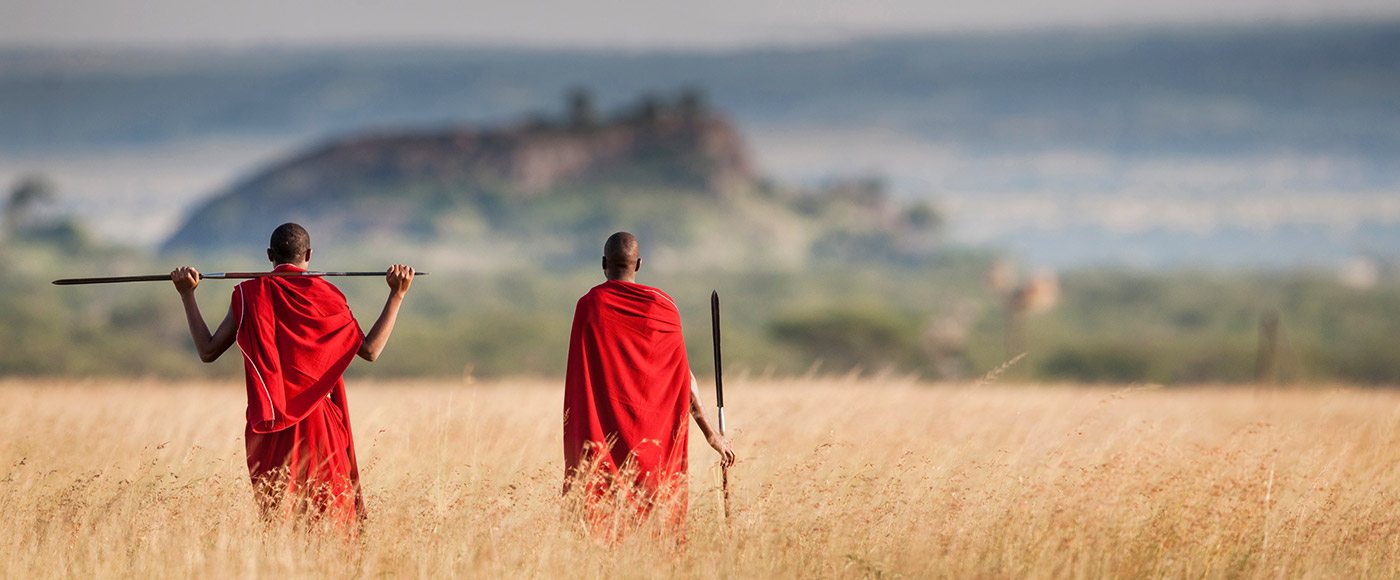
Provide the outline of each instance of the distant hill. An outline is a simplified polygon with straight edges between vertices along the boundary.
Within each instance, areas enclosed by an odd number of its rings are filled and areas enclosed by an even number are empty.
[[[828,44],[715,51],[537,50],[459,46],[143,50],[0,50],[0,180],[39,172],[51,176],[82,216],[116,239],[140,228],[142,245],[164,238],[192,209],[234,176],[256,177],[250,165],[286,155],[288,145],[325,141],[330,136],[394,138],[445,134],[447,126],[500,132],[502,119],[527,119],[557,108],[558,96],[575,86],[592,87],[600,110],[627,109],[639,95],[681,86],[702,86],[716,108],[747,137],[764,177],[797,189],[867,174],[882,176],[896,198],[928,200],[946,209],[951,239],[990,245],[1052,267],[1120,262],[1145,267],[1186,263],[1243,266],[1336,263],[1361,254],[1388,253],[1400,236],[1400,213],[1393,201],[1400,180],[1400,21],[1361,23],[1051,30],[870,38]],[[502,215],[470,218],[455,210],[417,231],[483,231],[481,223],[513,224]],[[546,214],[552,201],[509,211]],[[573,177],[546,192],[583,186]],[[568,200],[601,194],[577,189]]]
[[[888,127],[986,150],[1020,150],[1064,147],[1113,150],[1132,156],[1205,151],[1226,156],[1282,149],[1357,154],[1373,160],[1391,160],[1400,152],[1400,41],[1400,22],[1359,24],[1058,31],[866,39],[830,45],[709,52],[560,51],[461,47],[154,51],[0,51],[0,151],[20,152],[170,141],[198,135],[291,135],[303,139],[388,126],[438,126],[445,122],[483,123],[551,108],[560,94],[578,83],[596,87],[600,106],[618,107],[643,92],[689,84],[704,87],[717,104],[745,125]]]
[[[279,223],[293,220],[309,227],[319,247],[338,247],[355,252],[430,254],[429,262],[452,267],[487,266],[524,258],[564,266],[598,253],[598,244],[611,230],[634,229],[662,253],[692,266],[761,258],[795,266],[815,256],[862,250],[851,245],[866,244],[885,254],[919,254],[930,246],[917,240],[938,227],[936,217],[925,207],[899,208],[874,184],[847,184],[816,192],[776,192],[760,181],[740,133],[728,118],[709,109],[699,91],[690,90],[671,101],[648,96],[606,118],[597,112],[587,91],[572,93],[567,112],[557,118],[535,117],[497,128],[385,131],[343,137],[294,155],[216,195],[198,207],[162,247],[166,253],[257,253],[265,246],[268,233]]]

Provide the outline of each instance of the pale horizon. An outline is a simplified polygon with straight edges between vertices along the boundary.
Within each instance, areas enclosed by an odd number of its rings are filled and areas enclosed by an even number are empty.
[[[750,2],[723,0],[702,6],[659,3],[640,5],[619,0],[604,0],[584,5],[528,1],[506,6],[430,0],[411,0],[390,5],[312,0],[287,5],[267,0],[233,3],[169,0],[138,0],[119,4],[94,0],[2,0],[0,6],[0,48],[90,48],[94,47],[221,48],[416,45],[459,45],[559,49],[721,49],[773,45],[801,45],[894,35],[1195,26],[1289,26],[1319,23],[1400,22],[1400,4],[1389,0],[1187,1],[1158,5],[1130,5],[1102,0],[1069,0],[1050,4],[1019,0],[988,5],[892,0],[855,4],[828,1],[807,3],[799,12],[773,0]]]

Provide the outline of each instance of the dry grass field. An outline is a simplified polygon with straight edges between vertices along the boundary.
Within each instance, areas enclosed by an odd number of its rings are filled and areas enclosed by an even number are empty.
[[[727,398],[739,464],[733,472],[735,518],[727,526],[719,516],[713,454],[692,436],[692,495],[687,544],[680,551],[637,533],[616,545],[601,545],[565,524],[561,515],[560,385],[543,380],[488,384],[351,382],[350,398],[370,517],[362,537],[348,541],[264,526],[256,519],[242,459],[242,384],[68,383],[0,380],[0,540],[2,577],[418,577],[423,576],[532,577],[1395,577],[1400,574],[1400,392],[1333,389],[1258,392],[1239,388],[1141,389],[925,385],[894,381],[735,381]]]

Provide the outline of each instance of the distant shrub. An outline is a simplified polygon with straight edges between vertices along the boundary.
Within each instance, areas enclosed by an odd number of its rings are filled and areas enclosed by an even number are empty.
[[[1039,374],[1047,378],[1094,382],[1130,382],[1147,380],[1152,367],[1152,355],[1143,348],[1120,344],[1103,344],[1064,347],[1053,350],[1038,367]]]
[[[894,366],[907,368],[917,355],[917,329],[904,318],[893,312],[873,309],[840,309],[842,310],[806,312],[784,316],[773,321],[770,326],[770,336],[796,349],[804,356],[830,370],[836,371],[864,367]]]

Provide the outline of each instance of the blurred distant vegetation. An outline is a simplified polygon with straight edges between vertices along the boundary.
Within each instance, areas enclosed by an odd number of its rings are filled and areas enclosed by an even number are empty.
[[[1382,261],[1360,284],[1320,271],[1263,271],[1080,269],[1049,278],[991,275],[1005,266],[995,253],[947,246],[942,213],[927,203],[895,201],[878,178],[836,182],[820,190],[791,191],[694,152],[731,150],[696,132],[643,149],[626,163],[530,185],[496,182],[453,149],[465,137],[502,137],[499,129],[478,134],[429,132],[382,151],[382,136],[340,142],[256,174],[209,203],[206,216],[188,222],[189,237],[204,242],[217,226],[243,242],[176,245],[164,256],[99,243],[54,209],[52,185],[37,176],[17,183],[6,200],[0,255],[0,376],[234,376],[242,371],[236,355],[204,368],[193,355],[176,295],[167,283],[60,288],[47,283],[57,277],[167,271],[182,262],[213,270],[265,267],[257,244],[276,222],[309,217],[317,255],[312,267],[359,269],[397,259],[434,271],[417,282],[383,360],[351,366],[358,376],[562,376],[574,300],[602,280],[597,261],[605,235],[623,228],[641,235],[647,262],[639,281],[666,289],[681,304],[694,369],[709,373],[708,295],[717,288],[725,306],[726,359],[734,375],[901,372],[937,379],[975,379],[1026,352],[1002,379],[1094,382],[1335,381],[1400,385],[1400,278]],[[650,87],[701,79],[740,120],[776,123],[823,119],[876,127],[891,125],[984,149],[1054,147],[1106,148],[1139,156],[1257,152],[1302,142],[1324,153],[1364,144],[1351,188],[1384,188],[1394,183],[1393,153],[1400,150],[1400,109],[1394,108],[1397,27],[1378,25],[1251,31],[1007,38],[907,39],[717,56],[421,51],[132,57],[114,69],[49,55],[0,54],[0,114],[0,149],[22,150],[169,140],[184,132],[277,134],[318,133],[376,124],[440,126],[443,119],[486,121],[555,100],[567,79],[588,77],[606,104]],[[364,325],[373,321],[385,295],[381,281],[338,280]],[[566,126],[506,127],[551,145],[608,128],[575,119]],[[231,283],[208,281],[199,294],[207,320],[216,324],[227,309]],[[706,188],[727,167],[747,176],[742,188]],[[624,142],[655,129],[651,114]],[[328,151],[351,160],[309,166]],[[1112,191],[1120,182],[1072,183]]]
[[[1059,277],[1061,300],[1052,309],[1024,316],[1021,344],[1027,354],[1001,380],[1186,383],[1255,380],[1261,316],[1276,310],[1281,320],[1274,376],[1280,382],[1340,381],[1400,385],[1400,286],[1392,272],[1372,288],[1354,289],[1316,272],[1227,273],[1203,271],[1143,272],[1103,269],[1070,272]],[[872,260],[833,262],[802,269],[766,269],[761,265],[681,272],[674,268],[643,269],[640,281],[667,289],[681,305],[693,367],[700,374],[710,373],[708,291],[718,289],[723,299],[727,363],[730,376],[902,372],[930,378],[975,379],[1008,360],[1006,297],[986,288],[985,276],[995,256],[948,248],[917,263]],[[55,288],[48,281],[63,276],[165,271],[175,265],[136,251],[11,233],[0,248],[0,376],[100,376],[235,377],[242,371],[235,355],[203,367],[192,352],[176,293],[165,283]],[[526,265],[490,274],[439,272],[416,282],[386,354],[378,363],[351,365],[354,376],[493,377],[507,375],[562,376],[574,300],[603,279],[590,260],[570,270],[540,270]],[[376,316],[386,293],[382,282],[371,279],[336,279],[364,326]],[[207,280],[198,294],[207,319],[215,325],[227,310],[231,283]]]

